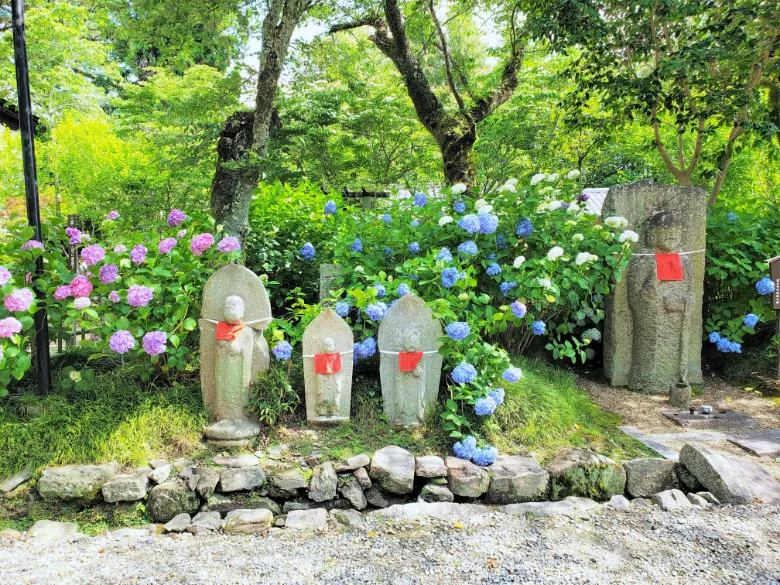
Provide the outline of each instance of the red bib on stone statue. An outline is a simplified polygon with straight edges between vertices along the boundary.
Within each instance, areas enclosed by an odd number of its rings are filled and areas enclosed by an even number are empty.
[[[332,374],[341,372],[341,357],[340,353],[327,353],[325,354],[315,354],[314,358],[315,374]]]
[[[410,372],[414,370],[423,357],[423,352],[399,352],[399,371],[404,372]]]
[[[235,324],[231,324],[219,321],[216,326],[216,340],[223,341],[234,341],[242,331],[245,325],[241,322]]]
[[[680,254],[676,253],[669,253],[667,254],[655,254],[657,272],[657,276],[660,281],[683,281],[683,271]]]

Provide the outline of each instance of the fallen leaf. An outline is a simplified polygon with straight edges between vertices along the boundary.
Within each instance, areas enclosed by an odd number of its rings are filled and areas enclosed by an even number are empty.
[[[487,566],[491,569],[495,569],[499,568],[499,563],[493,559],[488,559]]]

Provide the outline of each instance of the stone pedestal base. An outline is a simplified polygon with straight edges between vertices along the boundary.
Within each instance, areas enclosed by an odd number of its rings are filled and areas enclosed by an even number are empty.
[[[316,427],[323,427],[334,426],[346,423],[351,419],[347,416],[333,416],[331,417],[318,417],[312,418],[307,420],[309,426]]]
[[[676,408],[683,408],[681,409],[689,408],[692,394],[691,388],[688,384],[683,386],[672,386],[669,390],[669,400],[671,405]]]
[[[248,445],[252,439],[259,435],[261,430],[259,424],[251,421],[233,419],[235,420],[223,420],[212,424],[206,427],[204,431],[209,443],[219,446],[228,447]]]

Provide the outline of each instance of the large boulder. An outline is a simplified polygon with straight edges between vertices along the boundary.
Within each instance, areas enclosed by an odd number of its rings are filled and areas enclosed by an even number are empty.
[[[687,470],[691,472],[704,487],[722,502],[734,504],[746,504],[753,501],[753,495],[746,484],[745,480],[727,457],[706,446],[697,444],[685,444],[680,452],[680,462]]]
[[[418,477],[429,478],[446,477],[447,473],[447,468],[442,458],[438,456],[420,456],[416,458],[416,474]]]
[[[547,498],[549,475],[533,457],[507,456],[499,456],[487,470],[490,478],[486,501],[493,504],[509,504],[543,500]]]
[[[200,507],[200,501],[197,495],[182,484],[177,482],[167,482],[154,487],[149,494],[147,505],[147,513],[154,522],[167,523],[180,514],[186,513],[192,515],[196,513]]]
[[[146,497],[149,486],[149,469],[142,469],[133,473],[116,475],[102,486],[103,499],[108,503],[125,502],[131,502],[141,500]]]
[[[74,465],[44,469],[37,485],[38,492],[44,501],[62,501],[88,503],[95,500],[104,484],[119,472],[119,465],[116,461],[101,465]]]
[[[258,467],[254,466],[248,466],[223,469],[220,474],[219,491],[224,492],[246,491],[251,490],[263,484],[266,480],[266,475],[264,471]]]
[[[676,471],[676,463],[670,460],[655,458],[641,458],[628,461],[623,464],[626,474],[626,490],[629,495],[635,498],[646,498],[662,491],[679,488],[679,482]]]
[[[255,534],[264,532],[272,526],[273,522],[273,515],[268,509],[255,509],[251,510],[243,509],[238,509],[228,513],[223,524],[223,529],[226,533],[239,534]]]
[[[339,490],[344,498],[357,510],[364,510],[367,506],[367,501],[363,489],[354,476],[350,474],[350,475],[339,482]]]
[[[476,498],[481,496],[488,491],[489,481],[489,475],[486,470],[466,460],[453,457],[446,457],[446,464],[448,471],[447,479],[450,491],[454,494],[463,497]]]
[[[432,484],[427,484],[422,489],[420,497],[426,502],[432,503],[433,502],[454,502],[454,495],[447,486]]]
[[[581,449],[565,449],[557,454],[553,460],[547,467],[550,477],[550,487],[551,499],[555,501],[564,499],[570,496],[579,496],[600,501],[609,501],[613,495],[624,494],[626,482],[626,473],[623,467],[605,456]]]
[[[329,500],[335,499],[337,495],[338,479],[337,475],[333,466],[329,461],[314,468],[309,484],[308,492],[309,498],[316,502],[323,502]]]
[[[389,492],[399,494],[410,494],[413,490],[415,471],[415,458],[410,452],[397,446],[387,446],[375,452],[371,464],[369,475],[380,487]]]
[[[746,459],[742,459],[737,457],[729,456],[728,459],[737,471],[737,475],[741,478],[750,491],[755,502],[772,505],[780,505],[780,483],[761,466]]]

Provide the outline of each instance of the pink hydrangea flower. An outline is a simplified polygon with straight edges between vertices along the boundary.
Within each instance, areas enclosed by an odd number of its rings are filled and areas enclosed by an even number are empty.
[[[94,244],[95,245],[90,245],[82,249],[80,256],[87,266],[93,266],[102,261],[105,257],[105,250],[100,245]]]
[[[73,296],[77,298],[89,296],[93,288],[93,286],[87,277],[83,275],[77,275],[72,281],[70,285]]]
[[[4,299],[4,307],[10,312],[24,312],[28,310],[32,304],[34,296],[32,292],[28,289],[15,289]]]
[[[0,267],[0,286],[4,285],[11,279],[11,275],[10,271],[3,267]]]
[[[39,249],[43,250],[44,246],[39,240],[31,239],[25,243],[22,247],[22,251],[28,251],[32,249]]]
[[[203,233],[196,236],[192,239],[190,247],[191,251],[194,255],[199,256],[206,250],[212,246],[214,242],[214,236],[209,233]]]
[[[0,346],[0,360],[4,359],[3,358],[3,348],[4,347]]]
[[[0,338],[9,338],[15,334],[21,332],[22,328],[22,323],[13,317],[8,317],[0,320]]]
[[[147,253],[147,248],[142,245],[135,245],[130,254],[130,257],[133,263],[137,265],[142,263],[145,261]]]
[[[153,299],[153,291],[151,288],[141,285],[133,285],[128,290],[127,296],[129,305],[136,307],[144,307]]]
[[[114,282],[119,279],[118,272],[118,266],[111,264],[102,265],[99,271],[99,277],[101,284],[109,284]]]
[[[87,297],[81,297],[75,299],[73,304],[75,308],[79,310],[83,310],[88,307],[92,306],[91,300]]]
[[[53,295],[55,300],[60,301],[72,295],[71,286],[67,285],[64,285],[57,287]]]
[[[100,336],[93,333],[90,333],[88,336],[88,340],[92,342],[97,342],[101,340],[101,338]]]
[[[110,211],[109,211],[106,217],[107,220],[112,221],[119,219],[120,215],[118,211],[114,210]]]
[[[176,209],[172,209],[169,214],[167,220],[169,227],[178,227],[186,219],[186,215],[180,210]]]
[[[187,233],[187,229],[183,229],[178,232],[176,237],[179,239],[181,239],[185,237]]]
[[[31,272],[27,272],[25,275],[25,282],[26,284],[30,284],[32,281],[32,274]]]
[[[145,334],[142,341],[144,350],[149,356],[160,355],[166,351],[167,333],[160,331],[153,331]]]
[[[119,244],[115,246],[113,250],[115,254],[121,254],[127,252],[127,247],[122,244]]]
[[[175,238],[167,238],[159,242],[158,246],[158,250],[160,254],[169,254],[178,242]]]
[[[135,340],[130,332],[126,330],[119,330],[112,335],[109,342],[109,347],[114,351],[120,354],[124,354],[126,353],[135,347]]]
[[[239,240],[235,237],[227,236],[220,241],[218,245],[218,250],[221,252],[226,253],[240,250],[241,248]]]
[[[109,297],[108,297],[111,302],[117,303],[121,301],[121,299],[117,291],[113,290],[109,293]]]

